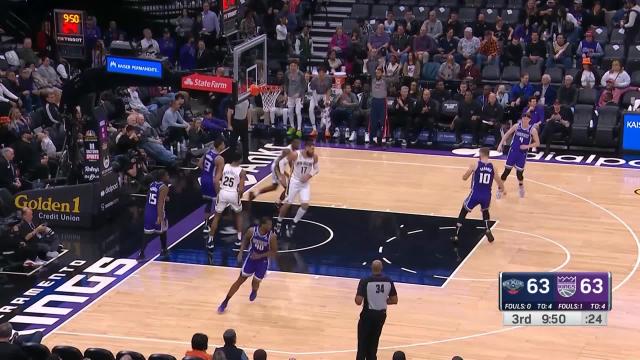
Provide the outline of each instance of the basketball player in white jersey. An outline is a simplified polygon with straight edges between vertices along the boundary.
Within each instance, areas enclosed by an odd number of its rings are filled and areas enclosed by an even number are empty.
[[[291,237],[296,226],[307,210],[309,206],[310,196],[310,179],[319,173],[318,157],[314,152],[315,147],[314,142],[307,140],[303,150],[293,151],[286,158],[293,164],[291,176],[286,191],[286,196],[278,215],[276,227],[276,232],[280,232],[283,217],[287,214],[290,207],[297,196],[300,200],[300,205],[293,220],[293,224],[287,227],[287,236]]]
[[[215,185],[217,195],[215,207],[215,213],[210,225],[209,238],[209,243],[213,243],[213,239],[221,216],[225,209],[229,206],[234,211],[237,231],[239,241],[242,241],[242,206],[241,199],[244,187],[246,177],[246,173],[240,166],[242,159],[241,155],[236,152],[231,155],[231,164],[225,164],[223,170],[216,176]]]
[[[286,171],[290,161],[287,158],[290,153],[299,150],[300,146],[300,140],[295,137],[287,147],[282,150],[280,156],[276,159],[274,161],[271,166],[272,184],[257,191],[256,193],[252,192],[249,193],[249,201],[253,201],[258,196],[262,194],[277,190],[279,185],[282,185],[284,189],[280,197],[276,202],[277,207],[284,200],[289,176]]]

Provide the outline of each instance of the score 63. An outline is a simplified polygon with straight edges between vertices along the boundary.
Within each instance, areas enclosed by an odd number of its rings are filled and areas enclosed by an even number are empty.
[[[581,294],[601,294],[604,290],[604,284],[601,278],[583,278],[580,282],[580,286],[579,286]],[[538,279],[534,278],[530,278],[527,282],[527,292],[531,294],[548,294],[550,290],[550,280],[546,278],[542,278]]]

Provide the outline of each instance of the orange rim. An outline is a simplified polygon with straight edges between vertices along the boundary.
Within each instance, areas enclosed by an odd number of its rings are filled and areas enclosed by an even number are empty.
[[[282,87],[277,85],[259,85],[261,94],[263,93],[280,91]]]

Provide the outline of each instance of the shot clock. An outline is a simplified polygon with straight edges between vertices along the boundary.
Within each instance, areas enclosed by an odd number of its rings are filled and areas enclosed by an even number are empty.
[[[605,326],[607,322],[607,316],[612,307],[611,294],[612,296],[611,272],[501,272],[499,278],[499,307],[503,314],[503,325],[511,326]]]
[[[85,46],[84,35],[84,31],[85,15],[83,11],[77,10],[72,10],[54,9],[55,40],[58,50],[61,56],[67,58],[75,58],[80,59],[84,58],[84,50]]]

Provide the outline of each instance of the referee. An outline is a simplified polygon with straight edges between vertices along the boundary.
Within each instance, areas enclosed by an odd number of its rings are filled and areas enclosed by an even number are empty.
[[[382,273],[383,267],[381,260],[374,260],[371,267],[373,274],[359,281],[355,302],[358,305],[363,305],[358,324],[358,343],[356,360],[376,360],[376,355],[381,332],[386,319],[386,311],[387,305],[397,304],[398,300],[397,293],[393,281],[388,277]]]

